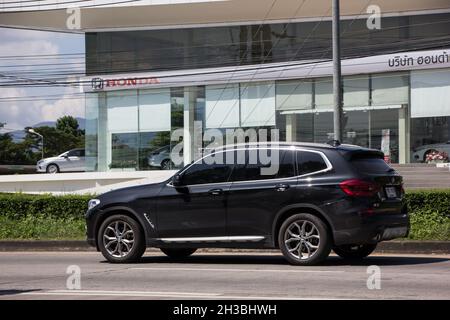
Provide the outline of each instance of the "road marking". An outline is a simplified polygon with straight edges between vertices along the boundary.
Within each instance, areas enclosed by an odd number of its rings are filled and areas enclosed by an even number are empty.
[[[203,296],[207,297],[220,295],[220,293],[206,293],[184,292],[165,292],[151,291],[153,292],[145,291],[120,291],[98,290],[50,290],[52,291],[38,292],[25,292],[22,294],[38,295],[43,294],[56,295],[54,294],[69,295],[73,294],[82,295],[119,295],[128,296],[126,295],[135,296],[140,296],[153,295],[160,296],[158,295],[177,296]]]
[[[304,300],[331,299],[335,300],[340,298],[320,297],[297,297],[257,296],[250,296],[228,295],[221,293],[204,293],[200,292],[196,293],[190,292],[162,292],[140,291],[111,291],[89,290],[50,290],[52,291],[36,292],[27,292],[21,293],[18,295],[46,296],[105,296],[128,297],[148,297],[181,298],[185,298],[226,299],[253,300]]]
[[[134,267],[127,270],[137,270],[160,271],[172,271],[170,270],[179,271],[199,271],[222,272],[258,272],[271,273],[269,272],[278,273],[344,273],[347,271],[341,270],[313,270],[309,269],[307,270],[277,269],[249,269],[227,268],[194,268],[170,267],[166,268],[154,267]]]

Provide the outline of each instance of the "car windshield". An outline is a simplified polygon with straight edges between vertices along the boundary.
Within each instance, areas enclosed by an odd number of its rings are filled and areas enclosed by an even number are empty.
[[[68,150],[67,152],[65,152],[59,155],[58,157],[63,157],[67,155],[68,154]]]

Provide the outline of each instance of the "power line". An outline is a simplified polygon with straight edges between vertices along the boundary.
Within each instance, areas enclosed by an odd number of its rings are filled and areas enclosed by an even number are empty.
[[[25,102],[43,100],[49,100],[53,101],[60,100],[99,99],[95,94],[102,93],[107,94],[109,91],[98,92],[61,94],[30,96],[13,96],[0,98],[0,103],[17,102]],[[276,81],[275,85],[285,85],[284,82],[290,82],[293,80],[298,80],[299,85],[314,81],[315,84],[326,83],[330,82],[331,77],[307,78],[300,78],[296,77],[284,77],[280,80],[276,77],[266,81]],[[132,96],[136,95],[135,90],[152,90],[152,94],[166,92],[168,88],[139,88],[141,89],[127,90],[123,90],[122,96]],[[402,75],[407,75],[407,71],[398,71],[396,72],[391,72],[387,74],[383,73],[378,76],[383,76],[383,79],[396,78]],[[449,70],[441,69],[443,70],[435,69],[430,69],[428,70],[421,70],[422,73],[427,74],[447,73]],[[367,80],[367,75],[350,75],[352,80]],[[196,92],[199,90],[194,87],[185,87],[183,91]],[[345,89],[352,86],[349,86],[344,84]],[[292,93],[283,100],[286,101]],[[367,65],[365,64],[356,64],[359,65]],[[292,91],[295,91],[297,87]]]
[[[26,59],[30,59],[32,60],[40,58],[45,59],[52,57],[51,59],[66,59],[71,56],[81,56],[70,58],[73,59],[84,59],[86,52],[82,52],[78,53],[70,53],[48,54],[20,55],[13,55],[0,56],[0,59],[13,60]],[[433,25],[450,22],[450,18],[446,20],[443,20],[421,23],[403,25],[399,26],[387,27],[377,30],[373,30],[370,32],[379,33],[406,28],[424,26]],[[168,48],[146,48],[146,50],[151,52],[155,51],[198,48],[211,47],[217,46],[217,44],[207,44],[209,45],[187,46],[175,46]],[[96,55],[107,55],[125,53],[131,53],[136,52],[133,50],[110,50],[106,51],[96,51]],[[356,35],[360,34],[367,37],[367,30],[354,31],[349,34],[353,37]],[[235,42],[231,43],[222,43],[223,46],[234,45],[238,46],[247,42]],[[329,37],[324,38],[316,37],[316,39],[329,40]],[[395,36],[384,36],[384,38],[392,38],[397,39]],[[271,42],[271,40],[262,40],[262,43]],[[283,23],[272,23],[269,25],[277,25]],[[25,28],[24,30],[30,30],[35,31],[34,29]],[[220,29],[224,27],[216,27]]]
[[[449,43],[450,36],[439,36],[425,39],[419,38],[405,40],[392,43],[384,43],[364,44],[360,46],[355,46],[351,48],[344,48],[344,56],[351,56],[353,52],[367,51],[380,48],[386,48],[392,46],[398,47],[401,44],[408,47],[409,52],[410,51],[421,49],[425,47],[430,48],[431,46],[438,47],[443,47]],[[49,76],[56,75],[85,75],[84,68],[73,67],[69,69],[65,68],[56,68],[57,65],[65,65],[63,64],[34,64],[38,67],[43,66],[55,66],[55,68],[51,68],[27,70],[17,69],[24,65],[13,65],[5,66],[3,67],[17,68],[14,70],[1,70],[0,72],[10,75],[29,75],[40,74]],[[164,67],[152,66],[148,68],[142,68],[142,67],[135,69],[128,68],[127,72],[156,71],[170,70],[170,66],[179,67],[179,63],[170,64],[166,63]],[[102,74],[119,73],[125,71],[121,69],[110,69],[108,72],[99,72]],[[230,62],[230,65],[235,65],[235,59],[227,59],[229,60],[220,59],[223,66]],[[312,56],[322,53],[322,49],[318,50],[308,50],[308,54]],[[198,63],[192,62],[192,63],[184,65],[185,69],[191,67],[198,67]],[[131,61],[136,63],[140,63],[141,59],[127,59],[126,61]],[[185,58],[197,59],[200,56],[192,55]],[[266,58],[254,62],[264,63]],[[297,52],[293,54],[295,59],[296,58]],[[82,63],[75,63],[78,65],[82,65]],[[413,45],[414,43],[415,47],[409,47]],[[180,70],[178,67],[176,70]]]
[[[27,87],[40,86],[47,86],[46,84],[38,83],[34,83],[37,81],[51,81],[47,79],[31,79],[26,82],[0,82],[0,87],[6,87],[23,86]],[[65,80],[59,81],[52,79],[51,80],[55,86],[70,86],[84,84],[88,84],[92,81],[90,79],[82,80],[66,80],[67,78],[64,78]],[[210,74],[225,75],[234,72],[234,68],[233,70],[216,71],[198,72],[190,73],[188,72],[177,74],[177,76],[204,75],[212,75]],[[273,65],[251,65],[245,68],[241,68],[242,71],[255,71],[268,70],[275,69],[280,67],[279,63]],[[307,65],[308,68],[315,63],[315,68],[320,68],[320,64],[329,60],[325,59],[314,63],[310,61],[302,61],[294,63],[289,63],[286,67],[300,66]],[[364,55],[355,55],[344,60],[368,57]],[[169,78],[173,77],[173,75],[154,75],[160,78]],[[388,54],[399,53],[403,51],[392,51],[390,52],[386,52],[383,54]],[[134,77],[138,80],[141,79],[148,78],[148,76],[144,76],[140,77]],[[167,81],[165,84],[169,85],[171,83]],[[181,83],[179,80],[175,83]]]
[[[325,14],[321,19],[315,26],[311,31],[307,37],[303,40],[302,45],[298,50],[297,52],[301,50],[310,37],[320,25],[323,21],[330,9],[328,9]],[[244,121],[241,121],[241,123],[246,121],[248,118],[254,111],[259,103],[265,96],[270,89],[270,87],[258,101],[257,103],[253,108],[253,109],[248,115]],[[219,127],[221,127],[226,118],[228,117],[232,109],[231,107],[230,110],[224,118],[222,122]],[[244,94],[246,90],[247,91],[250,86],[251,85],[247,85],[246,87],[245,85]],[[251,81],[253,80],[257,73],[257,71],[256,70],[252,77]],[[240,97],[242,95],[241,88],[239,85],[239,93]],[[305,1],[303,1],[303,2],[299,8],[296,9],[299,10],[303,5]],[[272,47],[270,51],[267,55],[268,57],[272,49]],[[233,106],[234,107],[237,102],[238,101],[236,101]]]
[[[59,73],[55,68],[49,72],[42,72],[41,70],[27,71],[20,72],[16,71],[12,73],[3,72],[3,74],[9,77],[17,77],[21,74],[24,79],[26,74],[27,75],[36,77],[43,76],[46,78],[26,78],[24,81],[28,83],[31,81],[53,81],[64,80],[71,76],[85,76],[84,72],[71,71],[63,69]],[[423,49],[432,49],[429,43],[420,44],[413,47],[410,45],[418,40],[409,40],[399,43],[403,44],[407,43],[409,46],[409,50],[412,51]],[[366,55],[354,54],[354,53],[363,51],[368,46],[352,47],[352,51],[345,54],[347,58],[361,57]],[[441,48],[450,44],[450,38],[447,37],[449,40],[445,42],[441,40],[432,47],[436,48]],[[159,71],[156,67],[148,69],[143,69],[135,70],[136,72],[151,71],[155,72]],[[328,50],[319,50],[317,51],[312,51],[316,56],[323,53],[324,57]],[[7,85],[20,84],[22,83],[16,81],[14,82],[4,82],[0,84]],[[371,49],[380,47],[382,48],[386,46],[384,45],[375,44],[368,47]],[[404,52],[401,50],[396,50],[388,52],[384,51],[383,54],[399,52]],[[114,70],[104,74],[113,74],[118,73]],[[270,66],[264,66],[266,67],[259,66],[260,69],[271,68]],[[296,52],[291,55],[295,58],[298,52]],[[130,69],[128,73],[134,71]],[[283,62],[274,62],[278,64]],[[303,62],[298,63],[303,65]],[[65,76],[63,77],[56,77],[58,76]],[[190,69],[186,69],[187,72]],[[293,59],[291,58],[288,62]],[[302,48],[297,49],[301,50]],[[160,71],[166,70],[164,69]]]

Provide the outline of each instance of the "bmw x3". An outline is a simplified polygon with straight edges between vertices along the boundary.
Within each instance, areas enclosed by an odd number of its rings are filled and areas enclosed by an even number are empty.
[[[401,176],[385,162],[383,152],[351,145],[294,143],[258,143],[220,147],[181,169],[169,179],[158,183],[129,187],[108,192],[90,201],[87,214],[87,242],[98,249],[109,262],[124,263],[140,260],[147,247],[155,247],[171,258],[182,259],[192,254],[199,248],[279,248],[289,263],[297,265],[311,265],[321,263],[332,251],[344,258],[361,259],[372,253],[379,242],[407,236],[409,232],[409,221]]]

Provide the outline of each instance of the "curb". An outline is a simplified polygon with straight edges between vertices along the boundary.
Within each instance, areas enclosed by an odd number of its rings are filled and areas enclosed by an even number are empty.
[[[50,251],[63,252],[78,251],[83,252],[96,251],[96,249],[90,246],[83,240],[8,240],[4,241],[0,241],[0,252],[36,251]],[[450,254],[450,241],[391,241],[381,242],[376,249],[375,253],[399,253],[422,254]],[[271,249],[234,249],[212,248],[203,248],[202,252],[218,253],[229,252],[249,252],[259,253],[263,252],[272,253],[278,251]],[[149,248],[147,252],[158,251],[160,249]]]

